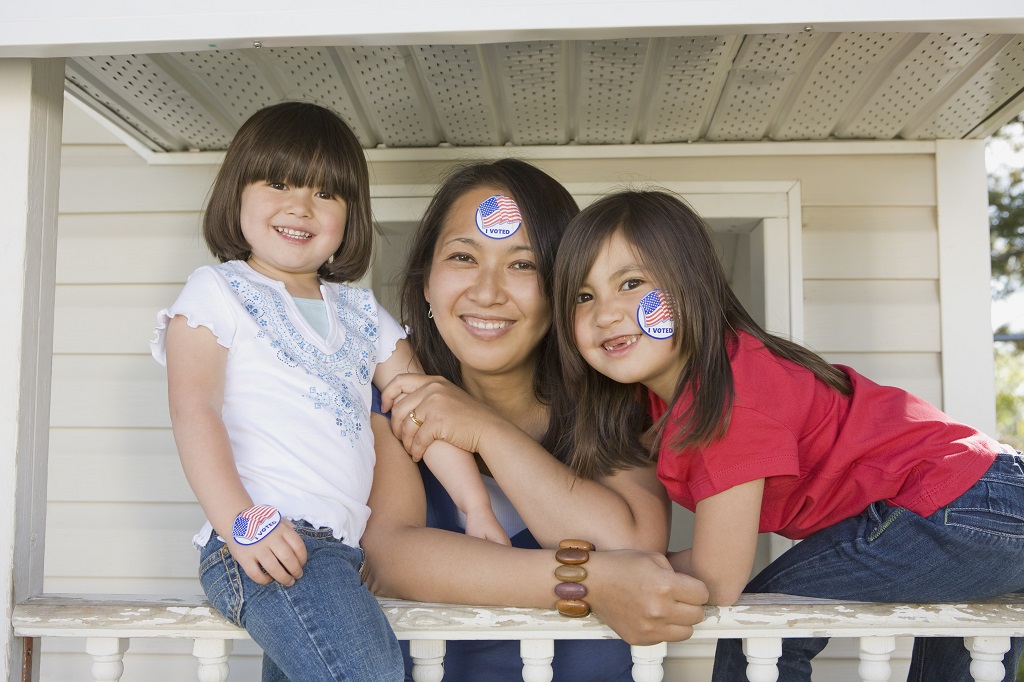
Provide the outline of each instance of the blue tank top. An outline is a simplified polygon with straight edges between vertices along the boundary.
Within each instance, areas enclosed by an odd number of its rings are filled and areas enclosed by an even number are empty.
[[[632,682],[632,660],[629,645],[617,640],[556,640],[554,645],[553,682]],[[443,682],[522,682],[522,664],[519,641],[472,640],[468,641],[446,641]],[[426,522],[428,527],[463,533],[459,525],[457,507],[445,489],[421,461],[419,467],[424,485],[427,505]],[[510,538],[513,546],[526,549],[541,548],[527,528]],[[407,641],[400,641],[406,671],[405,682],[412,682],[412,664]],[[381,415],[380,396],[377,388],[373,386],[371,410]]]
[[[629,645],[620,640],[555,640],[553,670],[553,682],[630,682],[632,661]],[[519,641],[474,640],[470,641],[447,641],[443,682],[522,682],[522,665]],[[464,532],[458,527],[457,507],[439,482],[421,462],[420,469],[426,493],[428,526],[455,532]],[[513,546],[521,548],[538,549],[539,545],[527,528],[511,538]],[[412,682],[408,643],[403,640],[401,644],[406,664],[406,682]]]

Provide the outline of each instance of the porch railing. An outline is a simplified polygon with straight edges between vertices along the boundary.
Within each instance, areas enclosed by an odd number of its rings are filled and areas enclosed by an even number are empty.
[[[748,662],[747,675],[750,682],[774,682],[778,676],[776,664],[784,638],[815,636],[860,638],[859,675],[863,681],[880,682],[890,679],[890,658],[898,636],[961,636],[972,657],[971,673],[977,682],[998,682],[1004,678],[1002,658],[1014,636],[1024,636],[1024,593],[973,603],[939,604],[891,604],[808,599],[783,595],[744,595],[738,604],[728,607],[706,607],[704,621],[695,627],[693,641],[712,641],[724,638],[741,638]],[[12,617],[15,634],[22,637],[68,637],[85,639],[85,650],[92,658],[92,680],[116,682],[123,675],[123,656],[133,638],[191,638],[200,682],[223,682],[228,677],[228,661],[234,639],[248,639],[247,633],[224,620],[202,597],[189,598],[130,595],[42,595],[16,605]],[[408,640],[415,665],[413,677],[417,682],[441,682],[446,641],[472,639],[520,640],[524,682],[551,682],[555,639],[613,639],[616,634],[594,617],[566,619],[552,610],[446,605],[383,599],[379,601],[399,639]],[[667,645],[633,646],[633,679],[639,682],[661,682]]]

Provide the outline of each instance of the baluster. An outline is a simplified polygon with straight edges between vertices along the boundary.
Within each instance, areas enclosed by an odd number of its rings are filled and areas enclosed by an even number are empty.
[[[91,668],[93,680],[97,682],[118,682],[123,674],[123,656],[129,646],[130,640],[126,638],[96,637],[86,638],[86,651],[93,659]]]
[[[643,646],[631,646],[631,651],[633,664],[632,671],[632,679],[636,682],[661,682],[664,678],[663,661],[667,654],[667,643],[663,642],[655,645]]]
[[[964,637],[964,645],[970,651],[972,659],[970,666],[970,672],[976,682],[1000,682],[1004,679],[1005,669],[1002,662],[1004,654],[1010,649],[1010,638],[993,636]]]
[[[862,682],[889,682],[891,675],[890,656],[895,649],[896,643],[895,637],[889,636],[866,636],[860,638],[860,659],[858,670]]]
[[[523,682],[551,682],[553,678],[553,670],[551,666],[554,655],[554,640],[521,640],[520,645],[521,657],[523,661]]]
[[[233,641],[223,639],[206,639],[198,638],[194,640],[193,655],[198,661],[198,669],[197,674],[199,682],[227,682],[229,671],[228,658],[233,648]]]
[[[446,642],[442,640],[424,640],[414,639],[409,641],[410,656],[413,662],[412,677],[415,682],[441,682],[444,674],[443,661],[446,649]]]
[[[747,638],[743,640],[742,649],[748,663],[746,672],[749,682],[777,682],[779,674],[777,663],[782,651],[782,638]]]

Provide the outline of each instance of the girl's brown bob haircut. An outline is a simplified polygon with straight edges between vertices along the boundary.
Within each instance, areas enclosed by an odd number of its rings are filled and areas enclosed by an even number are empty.
[[[339,116],[325,107],[307,102],[282,102],[257,111],[241,127],[229,146],[223,163],[213,184],[203,220],[203,235],[212,254],[221,261],[249,259],[252,249],[243,236],[240,223],[241,196],[244,188],[253,182],[280,182],[297,187],[311,187],[344,199],[347,206],[347,220],[343,241],[333,256],[333,262],[322,264],[317,274],[323,281],[348,282],[357,280],[365,274],[372,260],[373,242],[373,226],[369,197],[369,179],[364,153],[355,135]]]

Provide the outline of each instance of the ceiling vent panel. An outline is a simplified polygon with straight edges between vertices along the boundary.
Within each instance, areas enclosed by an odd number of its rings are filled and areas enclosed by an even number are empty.
[[[510,142],[517,145],[554,145],[568,143],[568,81],[565,71],[565,57],[562,42],[523,42],[491,45],[494,52],[497,71],[502,84],[502,100],[506,109],[502,114],[510,133]]]
[[[735,36],[695,36],[657,39],[660,44],[659,55],[654,61],[649,92],[640,103],[642,127],[637,140],[643,143],[683,142],[700,140],[728,74],[732,53],[739,38]]]
[[[632,142],[639,102],[645,79],[645,66],[649,41],[637,39],[625,40],[586,41],[580,43],[576,68],[578,75],[578,128],[575,141],[588,144],[628,144]]]
[[[955,139],[974,136],[969,133],[1021,92],[1020,76],[1024,73],[1024,38],[1018,36],[1008,43],[994,58],[990,60],[929,119],[916,132],[914,137],[922,139]]]
[[[982,48],[986,36],[982,34],[928,34],[910,54],[894,67],[893,71],[880,85],[854,120],[836,131],[836,137],[887,139],[895,138],[908,122],[922,111],[944,85],[957,76]]]
[[[255,112],[271,104],[281,101],[283,95],[265,69],[248,57],[253,50],[233,50],[229,51],[210,51],[170,54],[165,59],[158,55],[164,69],[176,77],[184,90],[204,107],[210,117],[216,120],[230,132],[219,148],[226,148],[235,130]]]
[[[882,33],[845,33],[837,35],[827,51],[817,63],[809,66],[809,72],[799,92],[795,94],[789,113],[770,137],[777,140],[828,139],[842,116],[857,100],[859,94],[899,45],[904,34]]]
[[[442,139],[413,67],[407,62],[408,48],[390,47],[345,47],[338,50],[355,88],[359,92],[367,117],[375,124],[377,137],[388,147],[433,147],[440,143]]]
[[[104,113],[113,114],[118,125],[136,132],[152,143],[153,147],[166,151],[186,151],[192,149],[224,149],[233,134],[233,127],[211,116],[205,103],[200,102],[184,89],[180,78],[168,72],[153,55],[121,55],[117,56],[80,57],[67,61],[66,80],[91,99],[91,106]]]
[[[819,34],[809,33],[750,35],[745,38],[733,64],[707,134],[707,139],[717,141],[760,140],[764,138],[775,115],[783,105],[786,96],[802,65],[820,38]]]
[[[410,48],[415,58],[426,93],[432,102],[446,141],[454,145],[487,145],[498,146],[505,142],[498,124],[491,86],[478,47],[470,45],[429,45]]]
[[[265,48],[259,53],[273,72],[284,100],[297,100],[314,102],[330,108],[348,124],[364,147],[373,147],[379,142],[374,137],[360,110],[354,103],[349,84],[340,63],[338,55],[329,48],[312,48]]]
[[[987,136],[1024,107],[1024,36],[1015,34],[808,32],[787,34],[692,36],[501,43],[470,45],[252,47],[247,49],[67,58],[65,68],[67,91],[124,131],[126,140],[154,151],[225,150],[241,123],[259,108],[284,100],[314,101],[332,108],[348,122],[364,147],[403,147],[663,143],[729,141],[858,139],[956,139]]]

